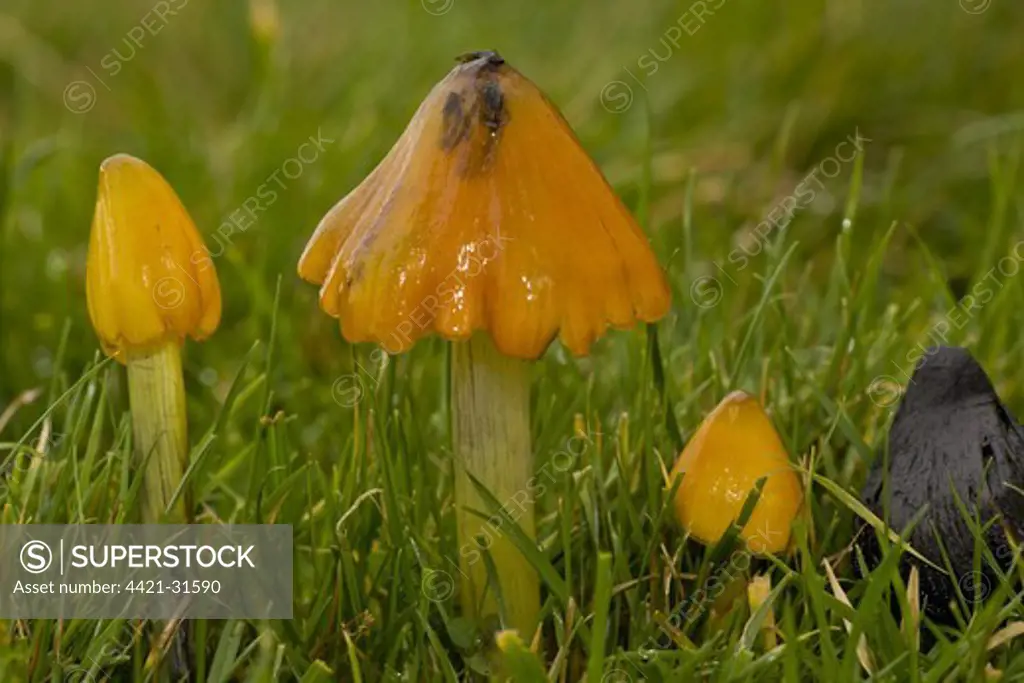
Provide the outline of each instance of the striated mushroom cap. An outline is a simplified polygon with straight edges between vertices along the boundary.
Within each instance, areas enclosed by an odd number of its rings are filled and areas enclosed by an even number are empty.
[[[608,327],[627,328],[639,321],[654,321],[666,314],[671,300],[667,283],[644,235],[557,110],[534,85],[493,52],[468,54],[427,96],[398,142],[374,171],[322,219],[299,261],[299,276],[320,286],[320,306],[339,320],[344,337],[352,342],[378,342],[392,353],[404,352],[426,334],[435,333],[449,340],[466,340],[476,331],[486,331],[503,354],[528,360],[540,356],[557,334],[570,352],[583,356]]]

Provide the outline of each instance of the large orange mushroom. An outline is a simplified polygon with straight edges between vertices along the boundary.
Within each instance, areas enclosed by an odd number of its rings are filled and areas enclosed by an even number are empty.
[[[463,55],[456,67],[429,93],[400,139],[375,170],[325,215],[301,256],[299,276],[320,286],[320,306],[340,321],[343,337],[352,342],[376,342],[391,354],[407,351],[422,336],[433,332],[452,342],[451,386],[458,525],[462,548],[486,531],[489,538],[496,535],[472,509],[488,512],[469,476],[477,478],[503,504],[523,501],[534,468],[530,444],[528,361],[539,357],[556,336],[574,355],[585,355],[609,327],[624,328],[663,317],[671,303],[667,284],[644,235],[554,106],[535,86],[493,51]],[[538,575],[501,528],[487,549],[493,558],[508,626],[525,632],[535,628],[539,605]],[[498,607],[479,551],[460,552],[463,604],[480,617]],[[534,536],[533,500],[527,500],[514,516],[524,532]]]

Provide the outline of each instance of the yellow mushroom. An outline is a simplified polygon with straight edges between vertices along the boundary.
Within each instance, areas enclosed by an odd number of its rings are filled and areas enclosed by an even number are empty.
[[[166,513],[179,520],[185,517],[186,507],[180,499],[172,511],[167,509],[181,480],[188,451],[180,347],[186,335],[198,340],[208,337],[218,327],[221,311],[221,298],[216,273],[197,229],[172,188],[157,171],[139,159],[121,153],[105,160],[100,167],[98,194],[92,226],[87,263],[87,299],[90,318],[105,352],[127,366],[135,451],[140,461],[146,463],[144,474],[143,521],[158,521]]]
[[[739,516],[749,493],[754,489],[759,479],[766,478],[760,497],[740,535],[754,554],[775,553],[785,550],[789,544],[791,524],[800,507],[802,499],[801,486],[784,447],[771,422],[755,398],[738,391],[730,394],[707,416],[674,465],[672,476],[684,475],[674,500],[679,521],[697,540],[709,545],[715,544]]]
[[[172,188],[160,174],[145,162],[125,154],[117,154],[101,163],[98,195],[91,232],[87,265],[87,296],[90,318],[107,354],[126,364],[127,356],[145,353],[169,341],[180,343],[187,335],[199,341],[209,336],[220,322],[221,298],[215,269],[194,223]]]
[[[339,320],[344,338],[352,342],[375,342],[391,353],[405,352],[421,337],[435,333],[452,342],[451,385],[460,557],[464,607],[481,615],[494,609],[493,594],[481,599],[487,584],[483,548],[493,556],[510,627],[531,634],[539,608],[538,576],[504,531],[468,511],[488,511],[468,476],[473,474],[497,498],[528,536],[534,536],[528,366],[522,361],[538,358],[557,336],[573,354],[584,356],[609,327],[624,328],[661,318],[669,309],[670,291],[644,234],[575,137],[568,124],[539,89],[494,52],[470,53],[428,94],[402,136],[376,169],[325,216],[307,245],[297,268],[302,278],[320,285],[320,308]]]

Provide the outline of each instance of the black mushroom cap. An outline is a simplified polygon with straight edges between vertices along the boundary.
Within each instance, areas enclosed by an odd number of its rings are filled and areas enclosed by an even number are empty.
[[[1018,540],[1024,538],[1024,496],[1012,487],[1024,488],[1024,431],[1003,405],[983,369],[966,349],[954,347],[930,348],[917,364],[890,429],[888,470],[884,452],[878,454],[861,495],[862,501],[896,533],[902,533],[927,503],[928,508],[906,540],[919,553],[939,567],[946,568],[940,545],[944,548],[953,571],[951,576],[923,564],[907,552],[903,554],[901,571],[905,579],[911,563],[918,564],[924,613],[936,623],[955,624],[949,604],[957,599],[956,583],[968,602],[995,587],[996,575],[982,555],[980,576],[974,572],[975,538],[963,510],[981,523],[989,549],[1005,571],[1013,557],[1006,533]],[[870,569],[882,560],[875,531],[865,527],[857,537]]]

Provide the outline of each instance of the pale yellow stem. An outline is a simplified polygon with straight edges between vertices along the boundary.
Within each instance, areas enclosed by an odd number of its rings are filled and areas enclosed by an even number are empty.
[[[507,617],[505,628],[516,628],[526,640],[532,638],[539,614],[539,576],[508,535],[509,521],[500,522],[479,494],[469,477],[470,473],[485,486],[531,540],[535,538],[534,499],[531,483],[533,460],[530,439],[529,401],[529,368],[525,362],[502,355],[487,336],[478,335],[468,342],[453,343],[451,358],[451,398],[453,410],[453,445],[455,456],[455,488],[463,607],[481,619],[499,611],[494,590],[487,590],[487,569],[483,554],[489,552],[494,562]],[[489,514],[490,520],[469,513],[469,508]]]
[[[183,495],[168,513],[167,508],[182,479],[187,463],[188,452],[185,398],[179,344],[173,340],[146,352],[129,355],[127,362],[129,395],[131,407],[135,453],[138,464],[146,463],[142,476],[144,480],[141,492],[142,522],[186,522],[186,507]]]

